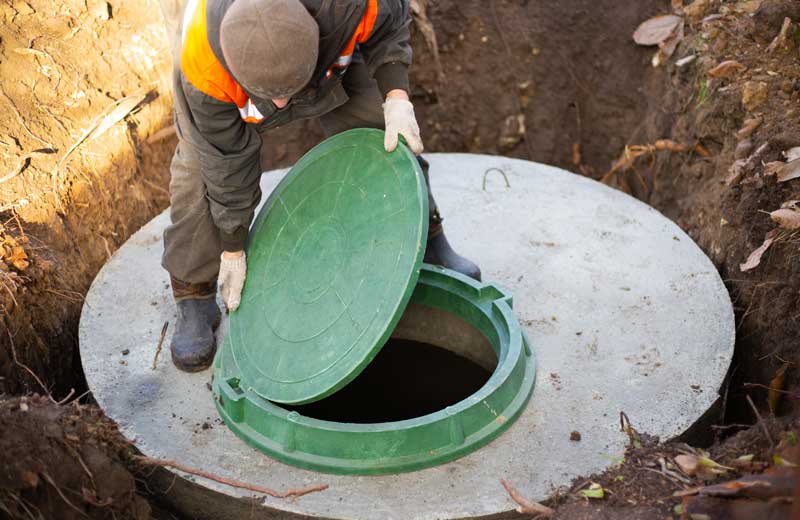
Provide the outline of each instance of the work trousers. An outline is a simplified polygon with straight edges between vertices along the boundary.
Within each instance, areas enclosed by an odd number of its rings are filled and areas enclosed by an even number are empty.
[[[170,211],[171,223],[164,232],[164,254],[161,263],[174,279],[190,285],[214,283],[218,274],[222,247],[218,229],[214,224],[206,195],[207,191],[200,169],[200,162],[190,145],[179,142],[172,160],[170,188],[171,206]],[[382,106],[383,99],[375,81],[370,77],[365,64],[356,62],[351,65],[341,80],[350,100],[319,118],[325,134],[329,136],[354,128],[385,128]],[[421,156],[418,160],[428,185],[430,217],[429,221],[430,235],[439,232],[441,220],[428,183],[428,163]]]

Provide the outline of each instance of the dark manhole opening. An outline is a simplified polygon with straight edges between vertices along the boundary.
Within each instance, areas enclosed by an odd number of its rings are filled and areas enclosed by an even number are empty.
[[[418,417],[441,410],[457,403],[478,391],[491,378],[492,372],[459,354],[427,343],[395,338],[389,340],[376,357],[358,377],[345,387],[327,398],[305,405],[284,407],[311,418],[344,423],[376,423],[398,421]]]

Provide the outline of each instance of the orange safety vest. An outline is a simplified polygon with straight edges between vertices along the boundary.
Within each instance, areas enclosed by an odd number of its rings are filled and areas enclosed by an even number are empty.
[[[243,120],[250,123],[261,123],[265,118],[242,88],[227,71],[214,54],[208,40],[206,14],[206,0],[191,0],[187,3],[184,13],[182,36],[181,69],[187,80],[196,88],[205,94],[223,102],[236,104]],[[372,32],[378,13],[377,0],[368,0],[366,11],[350,39],[334,64],[326,73],[327,78],[332,77],[335,68],[342,72],[350,65],[357,44],[365,42]]]

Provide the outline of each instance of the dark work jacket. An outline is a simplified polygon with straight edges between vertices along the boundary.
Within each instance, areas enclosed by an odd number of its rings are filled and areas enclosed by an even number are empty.
[[[317,65],[310,84],[290,100],[288,107],[278,110],[270,100],[256,97],[238,84],[225,63],[219,40],[220,27],[223,16],[234,0],[189,0],[183,20],[182,33],[173,66],[175,120],[182,153],[192,153],[198,158],[207,193],[211,214],[226,250],[243,249],[248,228],[261,195],[259,187],[261,142],[259,132],[297,120],[320,116],[345,103],[348,98],[340,81],[350,60],[363,60],[384,94],[395,88],[408,90],[407,70],[412,56],[409,40],[410,17],[407,0],[300,0],[319,25],[319,48]],[[354,49],[346,56],[342,56],[357,38]]]

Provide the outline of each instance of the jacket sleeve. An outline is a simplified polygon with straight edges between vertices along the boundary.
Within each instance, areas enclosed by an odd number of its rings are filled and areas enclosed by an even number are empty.
[[[205,183],[212,219],[219,230],[224,251],[234,251],[243,249],[255,209],[261,198],[259,183],[261,174],[260,161],[261,140],[255,128],[242,120],[235,104],[219,101],[197,89],[180,73],[180,88],[176,90],[176,120],[180,137],[191,144],[199,158],[202,176]]]
[[[359,44],[360,49],[365,60],[371,75],[377,80],[379,88],[384,96],[389,91],[395,89],[409,90],[408,71],[412,58],[412,50],[410,44],[410,28],[411,18],[409,10],[408,0],[377,0],[377,15],[373,29],[366,41]]]

